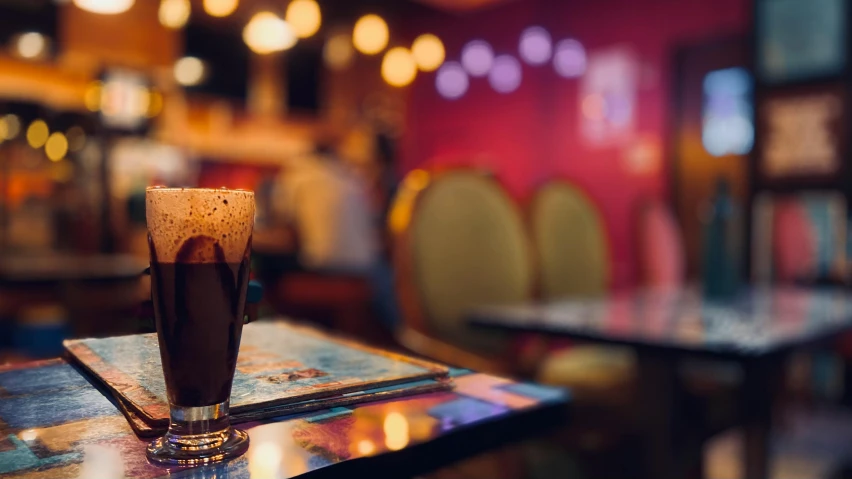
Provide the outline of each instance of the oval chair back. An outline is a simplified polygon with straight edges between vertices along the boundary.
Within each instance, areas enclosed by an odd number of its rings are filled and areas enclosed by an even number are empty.
[[[685,281],[685,252],[681,232],[672,212],[663,202],[652,200],[642,204],[638,213],[637,240],[637,259],[639,267],[641,286],[654,289],[664,289],[682,287]]]
[[[565,182],[556,181],[546,184],[537,191],[530,205],[530,218],[532,235],[538,262],[540,296],[545,300],[576,296],[593,296],[605,293],[607,288],[610,266],[608,241],[603,223],[594,204],[579,189]]]
[[[531,254],[522,218],[516,205],[499,184],[490,176],[481,172],[465,170],[449,171],[433,177],[427,172],[420,170],[409,173],[398,194],[389,219],[390,227],[395,237],[395,265],[397,269],[397,284],[406,325],[469,351],[496,352],[504,346],[502,336],[468,327],[464,319],[470,309],[479,305],[510,304],[531,300],[533,282]]]

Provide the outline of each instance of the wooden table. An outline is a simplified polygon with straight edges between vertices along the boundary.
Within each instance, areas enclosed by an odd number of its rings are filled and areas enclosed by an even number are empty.
[[[145,457],[146,442],[136,437],[117,408],[72,366],[60,359],[0,370],[0,478],[39,479],[113,478],[142,479],[190,478],[195,479],[231,479],[308,477],[409,477],[443,467],[449,463],[560,424],[569,398],[564,390],[521,383],[464,370],[451,371],[457,387],[452,392],[434,393],[394,400],[313,412],[240,425],[250,433],[251,447],[246,455],[229,463],[184,470],[168,470],[149,464]]]
[[[494,329],[531,332],[594,342],[627,346],[637,351],[637,402],[644,439],[648,447],[646,460],[650,478],[663,479],[683,476],[688,469],[682,449],[691,418],[683,414],[683,387],[677,370],[685,358],[715,358],[739,364],[744,374],[739,394],[739,402],[745,433],[745,471],[748,479],[768,478],[768,455],[773,404],[781,385],[785,362],[793,351],[834,339],[852,329],[852,296],[841,290],[790,289],[754,289],[730,301],[716,302],[706,301],[697,292],[690,290],[624,293],[597,300],[576,300],[542,304],[484,307],[470,315],[472,325]]]

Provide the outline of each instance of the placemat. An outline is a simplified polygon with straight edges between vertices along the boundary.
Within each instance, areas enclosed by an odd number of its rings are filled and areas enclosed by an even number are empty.
[[[282,321],[252,323],[244,327],[230,402],[233,422],[237,423],[326,408],[426,392],[450,389],[452,384],[445,366],[398,354],[368,347],[353,341],[332,336],[314,329]],[[68,355],[84,368],[114,396],[137,434],[144,436],[160,434],[168,425],[169,410],[156,334],[144,334],[109,338],[70,340],[64,343]]]

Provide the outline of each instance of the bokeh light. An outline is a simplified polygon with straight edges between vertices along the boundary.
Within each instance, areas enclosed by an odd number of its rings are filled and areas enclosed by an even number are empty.
[[[389,32],[387,24],[382,18],[374,14],[369,14],[360,18],[356,23],[353,30],[353,43],[356,49],[364,54],[373,55],[382,51],[387,45],[389,38]]]
[[[93,112],[99,111],[100,107],[103,84],[99,81],[94,81],[89,84],[86,89],[84,95],[84,102],[87,109]]]
[[[27,32],[18,36],[16,43],[17,54],[23,58],[30,59],[34,59],[42,56],[45,52],[47,44],[46,38],[40,32]]]
[[[489,82],[493,89],[500,93],[509,93],[514,91],[520,86],[522,79],[522,71],[520,62],[514,57],[510,55],[499,55],[494,61],[488,77]]]
[[[87,140],[87,136],[82,128],[78,126],[73,126],[67,130],[65,135],[68,143],[68,150],[72,152],[78,152],[82,150],[85,146]]]
[[[11,140],[15,138],[19,135],[21,127],[20,118],[14,114],[8,114],[0,118],[0,122],[3,134],[0,139]]]
[[[46,123],[42,119],[37,119],[30,124],[26,133],[26,137],[29,145],[33,148],[41,148],[47,141],[49,134],[49,129]]]
[[[159,22],[167,28],[176,29],[182,28],[188,22],[191,12],[191,8],[189,0],[161,0],[161,2],[158,13]]]
[[[163,96],[159,91],[149,91],[149,102],[148,109],[146,113],[146,117],[152,118],[158,116],[162,111],[164,103]]]
[[[293,47],[296,43],[298,39],[288,23],[273,13],[266,11],[255,14],[243,30],[243,38],[245,42],[253,52],[260,54],[269,54],[274,52],[286,50]]]
[[[553,59],[554,70],[561,76],[567,78],[575,78],[583,75],[586,70],[587,58],[585,49],[581,43],[576,40],[570,39],[565,39],[557,43]]]
[[[383,424],[383,428],[385,435],[385,444],[388,449],[392,451],[397,451],[403,449],[408,445],[410,438],[408,421],[405,416],[397,412],[392,412],[386,416]]]
[[[439,68],[436,77],[436,88],[441,96],[447,99],[454,100],[463,96],[467,91],[469,87],[469,79],[465,70],[462,65],[456,62],[447,62]]]
[[[81,9],[94,13],[111,15],[125,12],[132,7],[135,2],[134,0],[74,0],[74,4]]]
[[[553,47],[551,37],[547,30],[539,26],[534,26],[526,29],[522,32],[519,43],[519,52],[522,59],[530,65],[542,65],[546,63],[551,59]]]
[[[409,50],[403,47],[396,47],[389,50],[385,55],[382,62],[381,71],[382,76],[385,81],[392,86],[401,87],[408,85],[416,78],[417,70],[417,65],[414,58]]]
[[[205,75],[205,67],[203,61],[195,57],[188,56],[177,60],[173,69],[174,79],[180,84],[184,86],[192,86],[200,84],[203,80]]]
[[[325,63],[328,67],[334,70],[342,70],[350,66],[354,58],[354,50],[351,39],[351,35],[345,32],[337,32],[329,37],[326,41],[324,46],[323,55]]]
[[[62,160],[68,152],[69,145],[66,136],[60,132],[55,132],[50,135],[45,144],[45,153],[50,160],[54,162]]]
[[[239,2],[238,0],[204,0],[203,5],[205,12],[211,16],[216,17],[226,17],[235,11],[238,6]]]
[[[319,29],[321,25],[321,13],[320,8],[315,0],[294,0],[288,5],[285,16],[285,20],[291,27],[296,35],[300,38],[308,38],[315,34]]]
[[[427,72],[436,70],[444,62],[445,56],[445,49],[443,44],[439,38],[432,34],[422,34],[414,40],[411,50],[415,61],[420,70]]]
[[[494,53],[492,47],[488,43],[483,40],[473,40],[465,45],[462,50],[461,57],[461,64],[470,76],[477,77],[486,76],[492,67],[494,59]]]
[[[364,439],[357,443],[357,447],[358,453],[364,456],[370,455],[374,453],[376,449],[375,445],[372,441],[368,439]]]

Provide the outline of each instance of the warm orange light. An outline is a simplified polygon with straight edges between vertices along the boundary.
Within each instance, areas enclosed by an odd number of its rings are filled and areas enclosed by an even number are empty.
[[[79,8],[94,13],[109,15],[123,13],[132,7],[134,3],[134,0],[74,0],[74,4]]]
[[[188,22],[191,12],[191,8],[189,0],[161,0],[158,15],[160,23],[167,28],[176,29],[182,28]]]
[[[26,136],[28,143],[32,148],[41,148],[47,142],[49,134],[49,129],[46,123],[42,120],[39,119],[32,122],[27,129]]]
[[[184,86],[194,86],[199,84],[203,81],[205,74],[205,66],[202,60],[195,57],[187,56],[177,60],[173,69],[174,79],[180,84]]]
[[[385,417],[383,427],[385,435],[385,445],[389,450],[396,451],[403,449],[409,444],[409,425],[407,419],[401,414],[397,412],[392,412]]]
[[[60,132],[55,132],[50,135],[45,144],[45,152],[50,161],[57,162],[64,158],[68,151],[68,142],[66,136]]]
[[[100,110],[101,101],[101,97],[103,85],[101,81],[96,81],[89,84],[84,94],[84,102],[87,109],[93,112]]]
[[[285,20],[291,27],[296,35],[300,38],[307,38],[313,36],[319,29],[321,25],[321,13],[320,8],[315,0],[293,0],[289,5],[286,11]]]
[[[47,45],[46,37],[38,32],[29,32],[21,34],[17,37],[16,46],[17,54],[21,57],[27,59],[35,59],[41,57],[45,53]]]
[[[369,14],[360,18],[356,23],[353,32],[353,43],[356,49],[364,54],[373,55],[379,53],[387,46],[389,38],[389,32],[387,24],[382,18],[374,14]]]
[[[253,52],[260,54],[267,54],[292,48],[296,43],[298,39],[288,23],[273,13],[268,12],[260,12],[253,16],[243,31],[243,38],[245,42]]]
[[[149,95],[149,105],[147,113],[147,117],[152,118],[158,116],[162,112],[164,101],[163,96],[160,92],[156,91],[151,91]]]
[[[400,87],[407,86],[415,79],[417,72],[417,66],[413,57],[410,51],[403,47],[396,47],[389,50],[385,55],[382,62],[381,70],[382,76],[387,83],[393,86]]]
[[[368,439],[364,439],[357,443],[357,449],[360,455],[367,456],[372,454],[375,452],[376,448],[374,443]]]
[[[204,0],[203,6],[206,12],[210,15],[216,17],[225,17],[233,13],[237,8],[239,1],[237,0]]]
[[[11,140],[17,137],[20,132],[21,126],[19,116],[12,114],[8,114],[0,118],[0,143],[4,140]]]
[[[416,38],[412,45],[412,53],[415,61],[420,69],[427,72],[433,71],[440,67],[445,58],[445,49],[443,44],[439,38],[432,34],[423,34]]]

